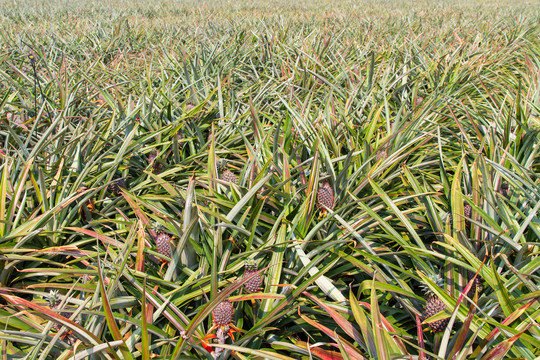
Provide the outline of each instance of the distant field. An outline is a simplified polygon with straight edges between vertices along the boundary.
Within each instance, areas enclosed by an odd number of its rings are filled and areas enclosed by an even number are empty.
[[[536,1],[159,1],[0,1],[0,354],[7,359],[376,359],[538,359],[540,355],[540,216],[540,4]]]

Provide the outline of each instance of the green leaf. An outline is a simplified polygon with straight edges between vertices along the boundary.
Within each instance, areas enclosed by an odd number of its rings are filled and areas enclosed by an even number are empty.
[[[375,280],[373,280],[372,288],[370,297],[371,299],[371,315],[373,326],[373,333],[377,351],[377,358],[383,360],[390,359],[390,355],[388,351],[387,344],[385,343],[384,330],[382,322],[378,305],[377,293],[375,284]]]
[[[147,313],[148,309],[146,303],[146,278],[143,284],[143,292],[141,300],[141,339],[142,351],[141,349],[143,360],[150,360],[150,350],[149,348],[150,342],[149,340],[150,336],[148,332],[148,328],[147,324],[148,322],[147,317]]]
[[[365,347],[367,342],[368,346],[366,349],[371,357],[376,357],[377,351],[375,341],[373,334],[373,330],[364,310],[359,306],[358,301],[354,295],[355,294],[350,290],[350,303],[352,312],[355,319],[357,323],[360,328],[364,341],[363,346]]]
[[[508,339],[505,340],[496,346],[482,357],[481,360],[500,360],[504,359],[507,353],[513,345],[525,331],[527,331],[533,324],[529,324],[528,326],[517,334]]]
[[[506,317],[509,317],[516,310],[513,303],[510,298],[510,294],[504,283],[499,275],[494,262],[491,262],[491,266],[493,277],[496,281],[495,292],[499,303]]]
[[[98,266],[97,268],[99,280],[101,297],[103,305],[105,312],[107,324],[110,332],[114,339],[118,341],[123,340],[123,338],[116,323],[113,313],[110,306],[107,293],[105,289],[104,283],[104,279],[101,270],[101,266],[100,261],[98,255]],[[119,346],[122,353],[125,359],[133,359],[133,358],[125,343]]]

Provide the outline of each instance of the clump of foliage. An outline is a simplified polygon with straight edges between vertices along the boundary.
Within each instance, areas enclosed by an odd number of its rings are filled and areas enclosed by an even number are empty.
[[[471,1],[425,2],[314,1],[290,4],[286,2],[141,2],[101,0],[87,3],[0,2],[0,148],[0,352],[10,359],[183,359],[187,358],[288,359],[467,359],[538,358],[540,348],[539,309],[540,165],[538,151],[540,124],[540,38],[538,7],[532,3]]]

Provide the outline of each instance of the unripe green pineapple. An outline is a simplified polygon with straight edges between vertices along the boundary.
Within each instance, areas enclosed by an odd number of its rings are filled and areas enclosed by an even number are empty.
[[[260,273],[252,277],[251,279],[244,283],[244,287],[248,293],[253,293],[261,291],[262,287],[263,279]],[[246,261],[245,267],[244,278],[248,278],[258,271],[257,264],[252,258]]]
[[[423,316],[424,320],[433,316],[446,309],[445,303],[426,285],[422,285],[423,290],[426,296],[426,304],[424,308]],[[440,320],[428,324],[429,328],[434,332],[441,332],[445,330],[449,322],[448,318]],[[440,276],[436,275],[430,275],[430,280],[432,280],[438,287],[442,288],[444,285],[444,281]]]

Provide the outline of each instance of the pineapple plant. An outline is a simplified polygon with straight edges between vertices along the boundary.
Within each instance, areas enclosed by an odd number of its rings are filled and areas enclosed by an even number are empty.
[[[53,310],[57,310],[61,302],[58,290],[51,290],[45,298],[48,303],[49,307]],[[67,331],[62,335],[61,340],[64,341],[70,345],[74,345],[77,339],[72,335],[71,331]],[[61,330],[62,326],[59,322],[54,322],[53,329],[57,332]],[[66,318],[70,318],[70,312],[60,312],[60,315]]]
[[[54,310],[58,309],[59,304],[60,305],[61,301],[58,290],[51,290],[47,296],[45,298],[47,301],[50,308]],[[54,323],[53,328],[57,331],[61,330],[62,325],[58,323]],[[70,317],[69,313],[65,312],[61,312],[60,315],[64,317],[68,318]]]
[[[426,319],[431,317],[446,309],[446,305],[426,284],[420,285],[426,297],[426,302],[423,313],[423,318]],[[445,330],[449,322],[449,318],[447,318],[428,323],[429,328],[434,332],[441,332]],[[429,277],[431,281],[432,281],[441,289],[444,285],[444,280],[438,275],[434,274],[430,274]]]
[[[230,182],[236,184],[238,184],[238,179],[236,175],[228,168],[227,160],[223,160],[218,163],[217,168],[218,166],[218,171],[220,174],[220,179],[226,182]]]
[[[109,190],[116,196],[120,196],[121,194],[121,189],[126,189],[127,187],[126,181],[122,178],[121,178],[114,180],[109,186]]]
[[[262,288],[263,279],[260,273],[251,277],[251,276],[258,271],[257,265],[254,259],[250,259],[246,261],[244,273],[244,278],[252,277],[244,283],[244,287],[248,293],[252,293],[259,292]]]

